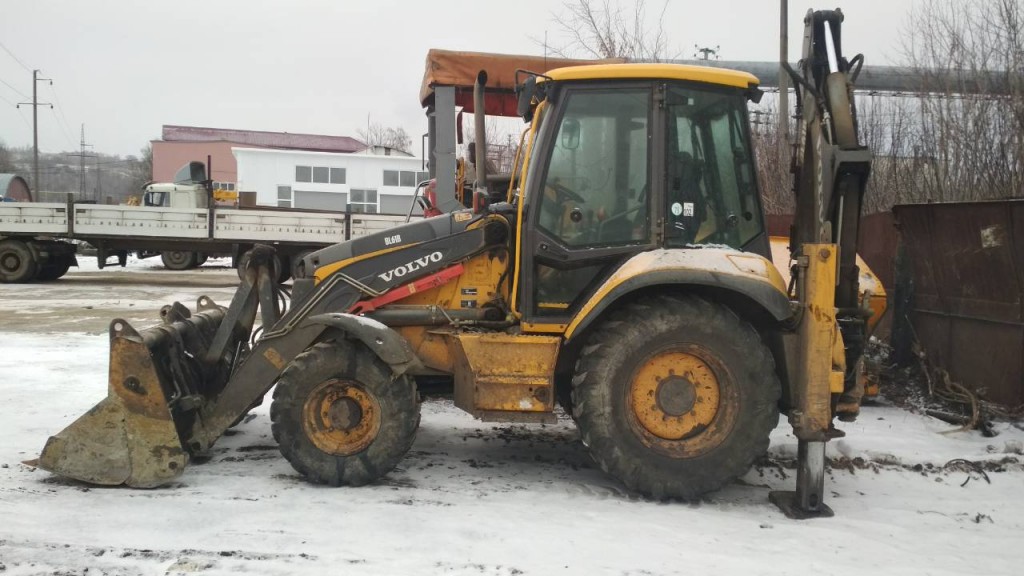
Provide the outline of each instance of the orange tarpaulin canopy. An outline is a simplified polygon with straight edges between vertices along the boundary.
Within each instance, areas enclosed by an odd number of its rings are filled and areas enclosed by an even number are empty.
[[[422,105],[427,106],[432,102],[435,86],[455,86],[456,104],[468,112],[473,112],[472,92],[479,70],[486,71],[488,78],[486,88],[487,96],[485,113],[489,115],[516,116],[515,73],[517,69],[544,74],[549,70],[570,66],[616,63],[623,63],[624,59],[585,60],[532,56],[452,51],[433,49],[428,52],[424,77],[419,96]]]

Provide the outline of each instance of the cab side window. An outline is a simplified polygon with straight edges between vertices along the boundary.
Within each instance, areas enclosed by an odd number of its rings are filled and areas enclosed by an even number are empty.
[[[611,91],[585,90],[570,93],[553,146],[542,195],[539,220],[540,227],[569,247],[614,245],[645,241],[649,236],[649,145],[650,91],[645,89]]]

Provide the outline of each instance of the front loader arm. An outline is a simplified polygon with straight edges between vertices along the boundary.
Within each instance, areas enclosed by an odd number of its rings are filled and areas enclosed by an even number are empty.
[[[155,488],[181,475],[190,457],[208,450],[223,433],[262,399],[289,362],[330,331],[338,337],[370,338],[358,329],[369,322],[348,314],[357,303],[452,266],[507,240],[507,221],[493,218],[473,228],[462,222],[460,230],[439,238],[403,246],[400,250],[378,250],[337,268],[318,285],[304,292],[286,313],[279,287],[274,283],[273,250],[266,246],[257,248],[229,307],[216,306],[207,296],[199,298],[199,311],[194,314],[178,302],[161,310],[164,324],[138,332],[121,319],[111,322],[111,355],[107,398],[48,441],[41,454],[32,464],[61,475],[96,484]],[[263,326],[253,337],[257,313]],[[404,362],[414,361],[406,355],[399,358]]]
[[[365,259],[342,268],[321,282],[303,301],[293,303],[292,308],[275,323],[266,327],[251,352],[231,376],[221,394],[206,403],[189,439],[188,448],[196,452],[208,449],[236,420],[253,406],[273,386],[278,376],[290,361],[318,340],[325,330],[332,326],[329,315],[348,312],[362,299],[381,293],[422,276],[435,273],[486,249],[493,239],[488,237],[487,226],[477,228],[415,245],[377,257]],[[396,270],[413,269],[401,275],[388,273]]]

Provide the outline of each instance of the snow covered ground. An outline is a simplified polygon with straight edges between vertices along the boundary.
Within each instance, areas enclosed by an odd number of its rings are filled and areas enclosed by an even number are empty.
[[[995,439],[972,433],[943,433],[949,425],[891,407],[866,407],[859,422],[844,426],[849,436],[829,445],[828,501],[836,517],[800,522],[787,519],[767,501],[768,490],[793,486],[795,443],[783,421],[773,436],[770,457],[733,485],[695,504],[647,502],[629,493],[593,467],[569,420],[550,427],[478,423],[441,398],[424,403],[421,431],[411,452],[384,482],[361,488],[328,488],[306,484],[280,456],[272,438],[266,404],[216,445],[210,462],[191,465],[175,485],[153,490],[97,488],[66,481],[20,464],[36,456],[46,440],[106,395],[107,322],[120,315],[142,328],[154,323],[159,306],[175,298],[190,304],[203,292],[226,304],[237,281],[234,271],[214,262],[195,273],[168,273],[153,261],[132,262],[127,271],[97,270],[83,259],[83,267],[53,285],[0,287],[0,574],[427,574],[484,575],[617,574],[1024,574],[1024,431],[1002,424]]]

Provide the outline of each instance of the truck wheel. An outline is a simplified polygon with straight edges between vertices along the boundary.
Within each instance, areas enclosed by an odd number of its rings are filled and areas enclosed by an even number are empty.
[[[71,264],[69,259],[62,259],[59,263],[49,264],[41,267],[36,276],[36,280],[45,282],[57,280],[67,273]]]
[[[0,281],[7,283],[19,283],[30,282],[37,276],[39,269],[38,263],[34,258],[32,253],[24,241],[8,239],[0,242]]]
[[[576,368],[573,392],[574,415],[583,441],[600,467],[631,489],[656,499],[693,499],[718,488],[747,471],[756,458],[767,452],[770,431],[777,425],[780,390],[773,359],[757,332],[728,308],[696,297],[662,295],[638,300],[612,313],[591,335]]]
[[[295,358],[278,379],[271,407],[272,431],[282,454],[298,472],[313,482],[335,486],[344,485],[359,486],[369,483],[391,471],[410,449],[419,423],[419,407],[414,382],[407,376],[394,377],[389,367],[364,346],[346,341],[315,344]]]
[[[296,279],[306,277],[312,277],[312,271],[306,271],[303,264],[304,258],[313,252],[312,250],[305,250],[300,252],[291,258],[291,277]],[[300,268],[304,268],[301,271]]]
[[[288,281],[292,276],[292,268],[291,259],[288,257],[279,255],[279,271],[276,279],[278,284],[282,284]]]
[[[280,284],[287,280],[291,271],[282,271],[281,261],[280,256],[275,254],[272,263],[272,268],[270,272],[271,278]],[[236,271],[241,281],[245,279],[245,271],[250,259],[251,255],[250,251],[247,251],[238,259]]]
[[[197,260],[196,253],[188,251],[165,251],[161,253],[161,259],[164,266],[170,270],[181,271],[195,268],[197,264]]]

